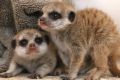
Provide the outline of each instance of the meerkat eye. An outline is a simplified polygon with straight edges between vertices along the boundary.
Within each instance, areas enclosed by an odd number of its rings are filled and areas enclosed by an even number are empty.
[[[62,18],[62,15],[59,13],[55,11],[54,11],[50,13],[49,14],[50,19],[55,20]]]
[[[24,39],[22,39],[19,43],[20,46],[24,47],[28,44],[28,40]]]
[[[37,37],[36,36],[35,41],[37,44],[41,44],[43,41],[44,40],[40,37]]]

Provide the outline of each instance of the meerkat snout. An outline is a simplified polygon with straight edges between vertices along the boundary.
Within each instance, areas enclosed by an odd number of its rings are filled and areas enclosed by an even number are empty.
[[[37,48],[35,44],[33,43],[32,42],[29,46],[29,50],[32,51],[36,50]]]
[[[35,48],[37,46],[33,43],[32,42],[29,46],[29,48]]]
[[[44,17],[40,17],[39,21],[40,20],[41,21],[45,21],[45,18]]]

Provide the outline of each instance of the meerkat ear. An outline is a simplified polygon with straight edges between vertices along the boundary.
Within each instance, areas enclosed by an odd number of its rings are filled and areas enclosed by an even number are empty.
[[[16,46],[16,40],[12,40],[11,42],[11,46],[14,50]]]
[[[24,10],[25,15],[30,16],[32,16],[38,18],[42,16],[43,14],[43,12],[39,10],[40,11],[32,11],[28,9],[24,9],[23,12]]]
[[[74,21],[75,17],[75,12],[71,11],[70,10],[68,17],[68,18],[72,23]]]
[[[45,35],[44,38],[47,43],[48,45],[50,41],[50,40],[48,35]]]

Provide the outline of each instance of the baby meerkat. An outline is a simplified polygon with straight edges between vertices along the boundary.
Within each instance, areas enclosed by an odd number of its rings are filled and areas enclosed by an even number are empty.
[[[83,65],[87,55],[90,55],[92,59],[92,64],[93,62],[94,66],[89,72],[89,75],[84,79],[89,80],[98,80],[100,77],[106,75],[104,74],[109,74],[109,69],[114,72],[116,67],[117,72],[120,73],[119,71],[120,71],[117,64],[119,64],[119,59],[114,58],[114,56],[120,57],[120,35],[117,30],[116,27],[113,22],[106,14],[101,11],[94,9],[87,9],[80,11],[76,12],[74,11],[74,7],[68,4],[63,3],[59,2],[52,2],[54,3],[49,3],[42,8],[43,14],[39,19],[38,22],[39,26],[44,30],[48,31],[50,34],[52,39],[58,48],[59,50],[59,55],[64,63],[68,70],[67,76],[65,78],[72,80],[76,78],[79,71]],[[110,60],[113,62],[111,66]],[[112,66],[117,66],[115,67],[113,68]]]
[[[49,73],[55,68],[56,64],[56,54],[53,46],[49,41],[49,40],[48,36],[44,34],[41,31],[41,34],[38,30],[32,29],[27,29],[22,31],[21,31],[15,35],[15,36],[11,44],[12,44],[12,46],[14,54],[11,61],[9,68],[6,72],[0,74],[1,77],[6,77],[6,78],[15,76],[19,74],[24,69],[25,69],[32,74],[28,77],[31,78],[41,78],[45,76]]]

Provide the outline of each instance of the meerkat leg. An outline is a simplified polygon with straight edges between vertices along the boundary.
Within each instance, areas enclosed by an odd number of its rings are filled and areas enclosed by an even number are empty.
[[[115,51],[113,51],[109,57],[109,68],[113,76],[120,76],[120,47],[116,48],[114,46]]]
[[[59,64],[55,70],[53,74],[57,76],[59,75],[59,76],[67,73],[66,65],[67,66],[69,66],[70,60],[70,56],[59,50],[58,52],[59,54],[58,60],[60,61],[56,62]],[[68,57],[69,57],[69,58],[68,59]]]
[[[77,78],[79,71],[82,66],[86,53],[86,52],[81,50],[79,54],[74,54],[73,52],[73,56],[71,56],[70,66],[68,70],[68,74],[66,76],[60,77],[64,80],[64,79],[67,80],[75,80],[73,79]]]
[[[57,57],[57,65],[55,69],[52,73],[52,75],[56,76],[60,76],[60,75],[65,73],[66,67],[62,61],[59,55]]]
[[[0,77],[2,77],[7,78],[12,77],[18,74],[22,71],[22,68],[18,67],[16,63],[15,62],[11,62],[9,68],[6,72],[0,73]]]
[[[60,76],[65,74],[69,72],[68,71],[67,67],[63,65],[64,66],[59,66],[56,68],[55,69],[52,74],[54,76]]]
[[[37,71],[29,76],[28,77],[32,79],[42,78],[43,77],[52,71],[54,69],[49,65],[51,64],[45,64],[41,66],[36,70]]]
[[[5,58],[0,58],[0,73],[4,72],[8,70],[9,63],[7,63]]]
[[[95,65],[95,67],[88,72],[89,74],[86,78],[86,80],[99,80],[100,77],[108,73],[106,72],[109,72],[108,63],[108,58],[109,52],[108,48],[104,45],[95,45],[93,48],[93,52],[91,54],[93,60]]]
[[[85,54],[84,56],[84,52],[82,55],[76,55],[73,59],[70,67],[69,74],[70,79],[72,79],[72,80],[76,78],[77,78],[77,76],[82,65],[84,60]]]
[[[7,49],[2,57],[1,59],[0,57],[0,73],[4,72],[8,70],[9,66],[11,60],[10,60],[12,56],[11,51],[13,49]]]

